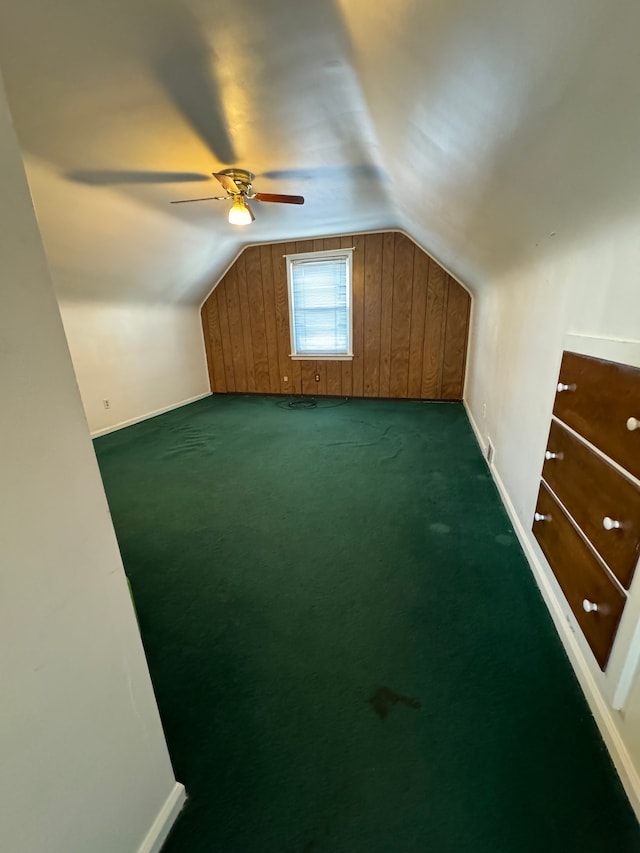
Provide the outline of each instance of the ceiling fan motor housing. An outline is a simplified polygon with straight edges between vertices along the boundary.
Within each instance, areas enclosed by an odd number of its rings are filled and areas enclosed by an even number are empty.
[[[221,170],[220,173],[227,176],[233,180],[242,194],[248,194],[251,190],[253,180],[255,176],[254,174],[246,170],[232,168]]]

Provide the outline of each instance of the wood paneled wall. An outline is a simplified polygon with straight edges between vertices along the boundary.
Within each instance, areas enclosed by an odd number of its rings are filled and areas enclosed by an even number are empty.
[[[212,392],[228,392],[325,395],[457,400],[462,398],[469,322],[470,295],[432,259],[403,234],[389,232],[266,245],[246,249],[209,296],[201,311]],[[284,254],[353,247],[353,361],[291,360],[287,280]]]

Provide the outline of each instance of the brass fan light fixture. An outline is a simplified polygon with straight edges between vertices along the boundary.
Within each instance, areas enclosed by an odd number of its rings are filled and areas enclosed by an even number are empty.
[[[255,176],[251,172],[240,169],[230,168],[217,173],[212,173],[226,192],[225,196],[210,197],[172,201],[171,203],[186,203],[209,200],[223,200],[232,199],[232,205],[229,211],[228,220],[231,224],[245,226],[256,219],[248,204],[248,200],[263,202],[293,204],[304,204],[304,198],[300,196],[253,192],[252,185]]]
[[[234,198],[228,216],[228,220],[230,224],[243,226],[249,224],[254,218],[252,213],[246,202],[244,196],[238,194]]]

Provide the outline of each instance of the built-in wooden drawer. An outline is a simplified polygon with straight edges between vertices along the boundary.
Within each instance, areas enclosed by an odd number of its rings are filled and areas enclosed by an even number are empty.
[[[640,489],[602,458],[557,422],[552,421],[542,476],[624,587],[628,589],[640,555]]]
[[[545,485],[541,483],[536,511],[533,531],[588,642],[601,669],[605,669],[626,600],[625,596],[608,574]]]
[[[640,369],[566,351],[563,356],[554,408],[554,415],[568,425],[636,477],[640,477]]]

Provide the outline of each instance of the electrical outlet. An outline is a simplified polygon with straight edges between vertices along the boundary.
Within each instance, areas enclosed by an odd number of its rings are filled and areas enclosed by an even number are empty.
[[[288,376],[283,376],[283,382],[287,383],[289,380]]]
[[[110,409],[110,402],[108,399],[104,399],[103,402],[104,409]]]
[[[318,382],[320,381],[320,376],[319,374],[315,374],[315,381]]]

